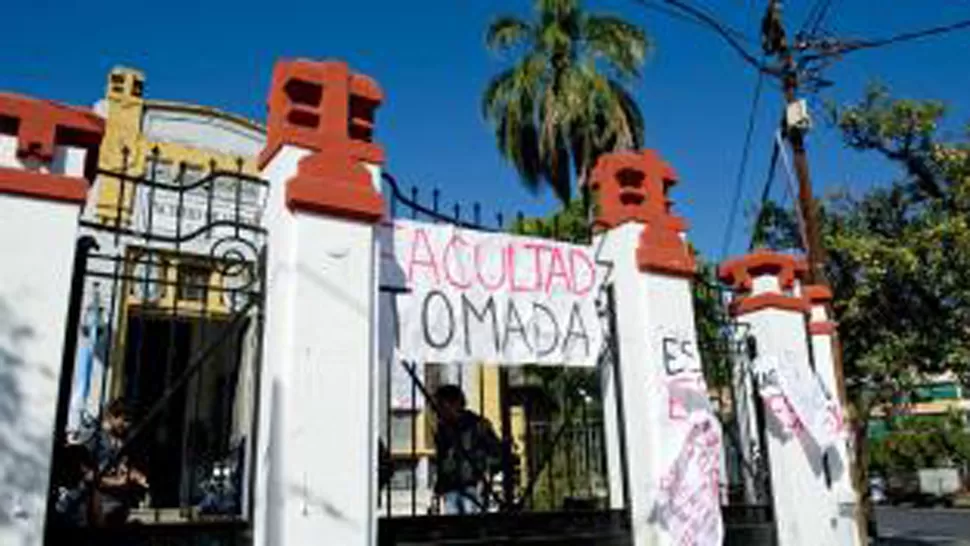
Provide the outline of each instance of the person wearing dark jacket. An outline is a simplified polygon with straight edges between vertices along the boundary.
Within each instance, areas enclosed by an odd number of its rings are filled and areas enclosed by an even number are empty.
[[[436,478],[434,486],[435,495],[443,501],[445,514],[454,515],[479,513],[483,507],[481,491],[493,473],[499,470],[501,462],[501,444],[488,420],[468,410],[463,392],[457,385],[444,385],[436,391],[435,398],[438,420],[435,438],[436,458]]]

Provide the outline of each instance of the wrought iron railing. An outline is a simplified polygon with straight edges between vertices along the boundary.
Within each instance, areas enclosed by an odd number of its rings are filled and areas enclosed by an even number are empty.
[[[75,266],[72,313],[68,326],[78,350],[69,347],[64,369],[69,383],[60,392],[57,433],[58,437],[52,487],[50,536],[56,535],[58,527],[97,528],[103,521],[103,501],[107,480],[133,468],[146,475],[148,487],[132,486],[126,493],[124,520],[130,523],[182,525],[201,522],[247,521],[252,504],[247,494],[251,489],[262,324],[265,230],[261,224],[268,183],[241,171],[221,170],[210,164],[205,172],[183,164],[161,169],[165,161],[156,148],[138,163],[127,150],[120,170],[99,170],[97,190],[115,192],[113,196],[97,195],[82,214],[80,257]],[[123,400],[131,425],[125,434],[106,433],[107,409],[113,400]],[[88,477],[76,473],[78,461],[64,455],[85,453]],[[112,447],[102,451],[96,439]],[[64,504],[65,493],[77,498]],[[144,164],[141,173],[129,165]]]
[[[396,362],[391,359],[382,363],[385,386],[383,406],[387,408],[381,434],[392,460],[389,466],[394,469],[381,495],[381,512],[386,517],[416,517],[440,513],[435,494],[436,466],[435,434],[438,430],[438,410],[433,394],[441,384],[458,384],[465,390],[469,410],[490,420],[503,447],[501,463],[496,472],[484,472],[477,511],[487,513],[606,508],[606,460],[599,369],[580,370],[551,367],[504,368],[481,363],[447,366],[435,363]],[[520,213],[510,216],[498,213],[489,221],[478,203],[463,207],[461,203],[446,204],[439,189],[423,195],[415,185],[406,192],[392,174],[383,173],[384,194],[387,199],[389,217],[455,225],[462,228],[489,232],[516,231],[529,221]],[[545,233],[554,239],[559,235],[556,222],[551,220]],[[612,362],[613,353],[602,356]]]

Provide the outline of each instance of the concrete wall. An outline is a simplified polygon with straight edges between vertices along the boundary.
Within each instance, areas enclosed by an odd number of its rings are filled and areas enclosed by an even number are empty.
[[[73,259],[78,205],[0,194],[0,255],[4,256],[0,274],[0,484],[0,544],[12,546],[41,544],[49,476],[54,422]]]

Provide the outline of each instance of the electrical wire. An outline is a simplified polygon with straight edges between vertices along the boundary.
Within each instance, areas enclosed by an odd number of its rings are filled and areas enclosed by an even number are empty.
[[[776,139],[774,142],[767,177],[763,187],[759,205],[755,215],[755,220],[751,232],[751,236],[748,247],[749,252],[754,249],[755,239],[761,224],[763,211],[769,197],[775,175],[777,162],[779,155],[780,147]]]
[[[833,4],[833,0],[826,0],[819,13],[809,32],[810,34],[814,34],[818,31],[825,19],[829,11]]]
[[[884,39],[855,40],[849,43],[835,47],[833,51],[828,51],[807,58],[814,59],[837,55],[867,49],[871,49],[943,34],[965,29],[970,29],[970,18],[953,23],[920,30],[902,33]]]
[[[743,191],[745,176],[750,155],[751,142],[764,81],[764,73],[759,71],[753,95],[751,106],[746,126],[745,135],[739,167],[735,183],[734,192],[721,249],[721,259],[726,258],[733,236],[738,209]]]
[[[704,28],[711,28],[707,24],[700,20],[668,6],[666,6],[662,0],[636,0],[645,8],[650,9],[668,16],[693,25]],[[725,30],[741,41],[751,44],[757,43],[753,38],[734,28],[725,26]]]
[[[797,205],[799,201],[796,183],[796,177],[789,157],[784,148],[783,138],[779,129],[775,134],[776,146],[782,159],[786,172],[788,181],[787,188],[790,193],[794,205],[793,207],[796,213],[796,218],[799,228],[799,232],[803,247],[801,248],[806,249],[810,248],[808,240],[806,223],[802,214],[801,207]]]
[[[767,74],[775,76],[781,75],[781,70],[764,64],[754,54],[747,50],[736,35],[739,31],[730,27],[702,9],[687,3],[682,0],[662,0],[667,4],[702,24],[719,35],[742,59],[756,69]],[[638,4],[649,9],[655,6],[648,0],[633,0]]]
[[[801,28],[800,33],[814,34],[818,30],[825,18],[832,4],[832,0],[818,0],[811,8]]]

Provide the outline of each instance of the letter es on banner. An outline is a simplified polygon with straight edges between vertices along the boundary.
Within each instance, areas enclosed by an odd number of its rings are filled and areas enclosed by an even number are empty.
[[[382,315],[382,320],[396,320],[399,357],[418,362],[480,361],[506,365],[535,364],[595,366],[604,339],[596,305],[603,276],[590,247],[520,236],[463,229],[450,225],[438,225],[399,219],[386,226],[381,238],[381,286],[394,287],[396,316]]]

